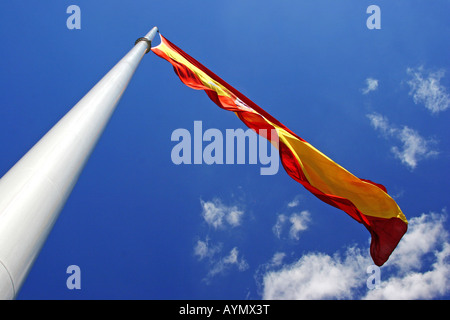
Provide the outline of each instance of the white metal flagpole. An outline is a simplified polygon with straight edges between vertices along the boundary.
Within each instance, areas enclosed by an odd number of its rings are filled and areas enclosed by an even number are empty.
[[[15,298],[40,251],[58,216],[73,188],[82,170],[142,58],[150,49],[151,43],[158,30],[155,26],[146,36],[138,39],[133,47],[87,94],[0,179],[0,299],[11,299]]]

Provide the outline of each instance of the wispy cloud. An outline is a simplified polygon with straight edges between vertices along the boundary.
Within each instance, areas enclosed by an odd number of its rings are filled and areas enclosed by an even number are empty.
[[[300,202],[298,197],[296,197],[296,198],[292,200],[292,201],[287,204],[288,208],[298,207],[296,206],[298,206]]]
[[[366,86],[363,90],[362,88],[362,92],[364,95],[369,93],[369,92],[377,90],[378,86],[378,80],[376,79],[371,78],[367,78],[366,81]]]
[[[235,268],[239,271],[244,271],[250,267],[236,246],[231,249],[227,255],[223,253],[225,245],[221,242],[217,243],[213,243],[208,235],[205,240],[197,240],[194,249],[194,255],[207,266],[208,270],[207,274],[203,280],[208,283],[216,276],[224,273],[228,270]],[[199,200],[203,211],[201,214],[207,224],[216,230],[228,227],[236,227],[241,225],[244,212],[238,206],[234,205],[229,206],[224,204],[220,198],[215,198],[210,201]]]
[[[410,77],[407,83],[410,87],[410,94],[416,104],[422,104],[433,113],[437,113],[448,109],[450,105],[450,96],[447,92],[447,90],[440,82],[445,74],[445,70],[441,69],[434,72],[425,70],[422,66],[415,68],[408,68],[407,73]]]
[[[306,230],[310,221],[310,215],[309,211],[306,211],[306,210],[299,213],[295,213],[290,216],[289,220],[291,224],[290,230],[289,233],[291,238],[298,240],[299,238],[299,233],[302,231]]]
[[[221,251],[221,245],[217,245],[213,246],[210,243],[208,237],[205,241],[199,240],[198,240],[196,245],[194,248],[194,255],[195,255],[200,259],[198,260],[202,260],[206,258],[211,258],[217,253]]]
[[[367,114],[367,116],[370,120],[373,127],[378,130],[387,138],[394,138],[400,141],[402,145],[400,147],[396,146],[391,147],[391,151],[396,158],[400,159],[402,163],[413,169],[417,166],[419,160],[421,160],[438,155],[438,151],[433,149],[433,147],[436,143],[436,141],[432,139],[425,139],[415,130],[408,127],[409,126],[398,127],[390,124],[387,118],[377,113]]]
[[[281,265],[284,258],[285,258],[286,254],[282,252],[276,252],[272,258],[270,265],[272,267],[276,267]]]
[[[205,221],[210,225],[216,229],[219,228],[224,227],[225,224],[235,227],[240,225],[242,216],[245,213],[236,206],[230,206],[224,205],[220,199],[216,198],[211,201],[205,201],[201,200],[202,211],[202,215]]]
[[[211,245],[208,240],[204,241],[198,240],[197,244],[194,249],[194,253],[200,261],[206,259],[209,265],[209,270],[206,277],[203,280],[208,283],[214,276],[222,274],[231,268],[236,267],[239,271],[243,271],[248,270],[249,266],[246,260],[240,255],[237,247],[233,247],[229,253],[225,256],[221,256],[222,246],[221,244],[217,245]]]
[[[273,233],[274,233],[277,238],[281,238],[281,236],[282,230],[287,218],[286,219],[286,215],[282,214],[281,214],[277,216],[277,220],[275,224],[272,228]]]
[[[378,288],[371,290],[366,287],[367,273],[367,267],[374,264],[368,255],[368,247],[363,250],[353,247],[347,249],[343,255],[336,253],[332,255],[321,253],[311,253],[303,256],[297,261],[291,264],[283,265],[279,270],[267,270],[262,278],[262,298],[267,299],[423,299],[438,298],[450,291],[450,266],[448,262],[450,255],[450,244],[448,240],[448,233],[444,227],[446,212],[438,213],[423,214],[419,217],[410,219],[408,231],[391,257],[382,270],[391,270],[387,277],[384,271]],[[423,266],[419,263],[414,265],[418,260],[422,261],[425,257],[432,262],[427,266]],[[412,263],[409,257],[414,257]]]
[[[237,248],[238,247],[234,247],[229,253],[228,255],[223,257],[216,262],[213,266],[209,273],[209,276],[213,276],[219,273],[221,273],[229,267],[233,266],[237,267],[239,271],[244,271],[246,270],[250,267],[244,258],[239,256],[239,252]]]
[[[300,232],[306,230],[310,221],[310,215],[309,211],[305,210],[298,213],[294,213],[289,216],[284,214],[280,214],[277,216],[277,220],[275,224],[272,229],[273,233],[279,238],[280,238],[285,225],[288,223],[290,224],[289,233],[289,237],[292,239],[299,240],[299,236]]]

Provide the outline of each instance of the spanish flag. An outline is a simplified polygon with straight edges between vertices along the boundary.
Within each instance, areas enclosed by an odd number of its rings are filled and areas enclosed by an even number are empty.
[[[194,89],[204,90],[211,100],[221,108],[233,112],[250,128],[260,134],[264,131],[264,137],[278,148],[281,161],[285,170],[290,176],[318,198],[323,201],[345,212],[368,229],[371,235],[370,253],[375,264],[380,266],[385,263],[406,231],[408,222],[398,205],[388,194],[384,186],[368,180],[358,178],[303,139],[298,136],[272,116],[196,60],[161,35],[161,43],[151,49],[155,54],[171,63],[176,73],[183,83]],[[276,132],[276,137],[272,132]]]

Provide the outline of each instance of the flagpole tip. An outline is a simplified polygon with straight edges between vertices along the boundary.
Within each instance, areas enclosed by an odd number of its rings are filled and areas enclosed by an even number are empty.
[[[159,31],[158,27],[154,26],[148,33],[145,37],[146,38],[150,41],[153,41],[153,39],[155,36],[158,31],[159,33]]]

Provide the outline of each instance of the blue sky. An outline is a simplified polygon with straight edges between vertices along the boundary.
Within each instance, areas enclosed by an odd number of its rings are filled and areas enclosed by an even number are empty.
[[[55,1],[27,1],[5,1],[0,12],[0,36],[3,42],[0,57],[0,172],[1,176],[87,92],[133,45],[136,40],[157,24],[162,34],[235,87],[303,138],[356,175],[385,185],[410,221],[409,230],[395,252],[381,270],[379,288],[370,291],[366,285],[371,261],[368,254],[369,234],[365,228],[340,211],[316,199],[280,169],[276,175],[262,177],[259,164],[211,165],[175,165],[171,160],[171,133],[180,127],[193,132],[194,121],[202,121],[203,129],[247,129],[232,113],[219,109],[205,94],[183,86],[167,62],[150,53],[145,56],[81,176],[24,285],[17,299],[393,299],[449,299],[450,289],[448,198],[449,190],[449,130],[450,82],[448,1],[267,1]],[[81,290],[69,290],[66,286],[67,266],[78,265],[81,271]],[[68,30],[66,7],[74,4],[81,8],[81,30]],[[367,6],[374,4],[381,8],[381,30],[367,29]]]

